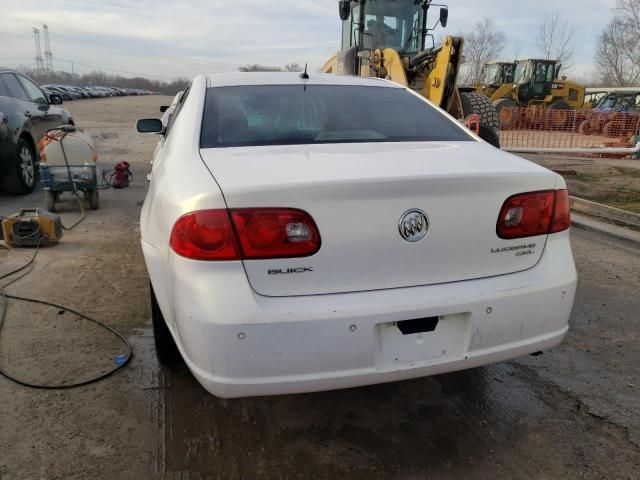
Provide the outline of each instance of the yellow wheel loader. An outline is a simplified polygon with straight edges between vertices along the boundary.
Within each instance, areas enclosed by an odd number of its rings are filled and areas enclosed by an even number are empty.
[[[486,96],[476,93],[473,87],[465,88],[458,87],[458,74],[463,58],[463,38],[447,36],[441,46],[435,47],[432,32],[439,23],[444,29],[448,20],[448,7],[432,4],[432,0],[339,0],[339,14],[342,21],[342,49],[323,66],[322,71],[328,73],[384,78],[405,86],[419,93],[458,119],[464,120],[475,114],[480,120],[479,136],[498,147],[499,116],[493,104]],[[439,17],[432,27],[428,27],[428,13],[432,6],[440,6]]]
[[[501,87],[506,84],[513,86],[516,63],[514,62],[492,62],[484,65],[482,72],[482,80],[476,84],[476,90],[481,93],[490,97]]]
[[[476,92],[487,95],[494,103],[499,114],[503,128],[513,127],[520,122],[524,122],[528,125],[536,126],[543,122],[551,127],[560,129],[566,127],[566,123],[569,116],[566,110],[583,108],[585,101],[585,87],[575,82],[569,81],[564,77],[558,79],[561,66],[556,60],[533,59],[515,61],[512,79],[499,85],[495,83],[487,84],[484,80],[482,85],[477,86]],[[511,109],[503,111],[503,107],[527,107],[522,118]],[[485,68],[486,80],[490,72],[494,70],[496,65],[506,65],[502,63],[488,64]]]

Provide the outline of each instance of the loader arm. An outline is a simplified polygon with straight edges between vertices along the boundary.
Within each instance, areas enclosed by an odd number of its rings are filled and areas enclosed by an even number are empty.
[[[433,67],[428,73],[425,80],[423,89],[420,93],[435,104],[448,111],[455,96],[454,91],[456,89],[459,70],[462,58],[463,39],[460,37],[455,37],[447,36],[442,46],[437,54],[433,63]]]
[[[513,91],[513,84],[502,84],[490,95],[490,99],[495,102],[497,100],[503,98],[514,98]]]
[[[387,74],[385,78],[401,85],[408,86],[408,80],[403,62],[400,56],[396,50],[389,48],[385,48],[382,52],[382,65]]]

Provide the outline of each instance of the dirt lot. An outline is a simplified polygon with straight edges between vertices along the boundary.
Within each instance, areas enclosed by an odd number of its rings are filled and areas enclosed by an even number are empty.
[[[570,333],[562,346],[537,357],[529,357],[466,372],[380,386],[316,394],[221,401],[207,394],[187,372],[159,370],[153,349],[148,312],[147,275],[138,242],[138,213],[146,191],[145,172],[157,138],[134,133],[135,118],[157,115],[164,97],[134,97],[71,102],[67,105],[79,123],[95,135],[106,134],[98,143],[103,167],[130,160],[136,179],[129,190],[101,192],[102,207],[55,247],[42,250],[32,274],[7,288],[8,292],[62,303],[106,322],[124,332],[134,346],[134,360],[125,370],[102,382],[72,391],[42,391],[26,389],[0,378],[0,479],[27,479],[328,478],[419,479],[640,479],[640,325],[637,320],[640,309],[640,249],[576,230],[572,242],[581,279]],[[89,377],[109,367],[124,349],[101,331],[59,311],[11,302],[0,340],[0,367],[29,380],[47,382]],[[42,202],[42,192],[19,198],[0,194],[0,216]],[[23,263],[23,259],[0,249],[0,275]],[[79,212],[71,201],[65,206],[64,220],[69,225]]]
[[[586,159],[570,158],[536,155],[523,155],[535,162],[557,171],[563,175],[567,183],[571,195],[640,213],[640,159],[627,160],[611,159]]]

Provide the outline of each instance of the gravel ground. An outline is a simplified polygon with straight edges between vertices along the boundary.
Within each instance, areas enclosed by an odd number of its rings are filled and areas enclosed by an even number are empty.
[[[563,345],[545,354],[478,369],[412,381],[333,392],[267,398],[220,400],[208,395],[185,370],[168,371],[157,368],[150,328],[146,271],[139,246],[138,213],[146,191],[145,173],[157,138],[134,133],[135,118],[159,115],[158,106],[168,101],[167,97],[135,97],[79,101],[66,104],[79,123],[95,135],[111,134],[98,141],[102,167],[127,159],[136,176],[130,189],[101,191],[102,206],[57,246],[42,250],[32,274],[7,289],[11,293],[62,303],[115,326],[130,338],[136,354],[127,369],[100,383],[72,391],[42,391],[25,389],[0,378],[0,479],[18,479],[337,478],[424,479],[640,479],[640,325],[637,320],[640,309],[640,249],[579,230],[573,232],[573,243],[580,279],[570,332]],[[52,382],[88,377],[110,367],[123,348],[109,336],[67,313],[11,302],[0,340],[0,367],[33,381]],[[42,191],[22,198],[0,194],[0,215],[42,203]],[[0,275],[23,262],[22,257],[0,250]],[[62,212],[67,225],[79,213],[71,201]]]

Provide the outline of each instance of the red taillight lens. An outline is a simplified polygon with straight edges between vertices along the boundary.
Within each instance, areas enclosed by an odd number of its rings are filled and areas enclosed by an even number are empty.
[[[506,200],[501,210],[497,225],[497,233],[500,238],[507,239],[512,239],[549,234],[569,229],[570,221],[568,195],[566,189],[557,191],[545,191],[520,194],[513,196]]]
[[[320,249],[320,236],[314,221],[306,212],[294,209],[274,208],[231,209],[231,215],[238,237],[243,259],[261,259],[311,256]]]
[[[207,210],[190,213],[180,218],[175,224],[171,235],[170,246],[178,255],[197,260],[225,260],[282,258],[311,256],[320,249],[320,236],[314,221],[306,212],[294,209],[276,208],[256,208],[254,209],[216,210]]]
[[[558,190],[556,193],[556,198],[552,223],[550,233],[557,233],[568,229],[571,223],[570,214],[570,204],[567,190]]]
[[[235,260],[240,258],[235,237],[227,210],[205,210],[187,214],[181,217],[174,225],[170,240],[170,245],[173,250],[180,255],[194,260]]]

